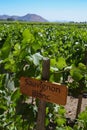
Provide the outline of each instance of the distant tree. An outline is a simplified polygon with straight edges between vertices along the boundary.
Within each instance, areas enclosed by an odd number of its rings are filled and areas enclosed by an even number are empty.
[[[7,21],[14,21],[14,19],[12,18],[7,18]]]

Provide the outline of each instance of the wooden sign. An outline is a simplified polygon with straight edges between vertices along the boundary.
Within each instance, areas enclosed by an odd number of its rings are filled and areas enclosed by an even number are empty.
[[[66,104],[67,94],[67,88],[66,86],[55,83],[52,83],[47,81],[39,80],[32,78],[25,77],[21,77],[20,82],[20,89],[21,93],[26,95],[41,99],[42,100],[49,102],[53,102],[54,103],[64,105]]]

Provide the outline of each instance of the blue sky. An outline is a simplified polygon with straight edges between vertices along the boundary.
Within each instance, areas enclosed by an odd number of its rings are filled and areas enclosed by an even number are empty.
[[[59,21],[63,20],[72,21],[87,21],[87,0],[0,0],[0,15],[4,14],[13,15],[17,15],[21,16],[26,14],[29,13],[33,14],[37,14],[41,16],[50,21]]]

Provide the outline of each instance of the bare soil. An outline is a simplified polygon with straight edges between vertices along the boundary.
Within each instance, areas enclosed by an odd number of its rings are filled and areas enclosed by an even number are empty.
[[[75,98],[71,96],[68,96],[67,98],[67,102],[65,106],[64,106],[66,110],[66,118],[71,118],[69,119],[74,120],[76,117],[77,106],[78,102],[78,98]],[[87,98],[82,98],[81,111],[81,112],[84,111],[87,106]]]

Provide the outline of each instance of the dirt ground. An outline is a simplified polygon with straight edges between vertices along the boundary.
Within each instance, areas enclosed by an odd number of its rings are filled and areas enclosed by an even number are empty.
[[[65,106],[64,106],[66,110],[66,117],[71,119],[71,120],[75,119],[76,115],[77,106],[78,102],[78,98],[75,98],[71,96],[68,96],[67,98],[67,102]],[[84,98],[82,99],[81,112],[84,111],[87,106],[87,98]]]

